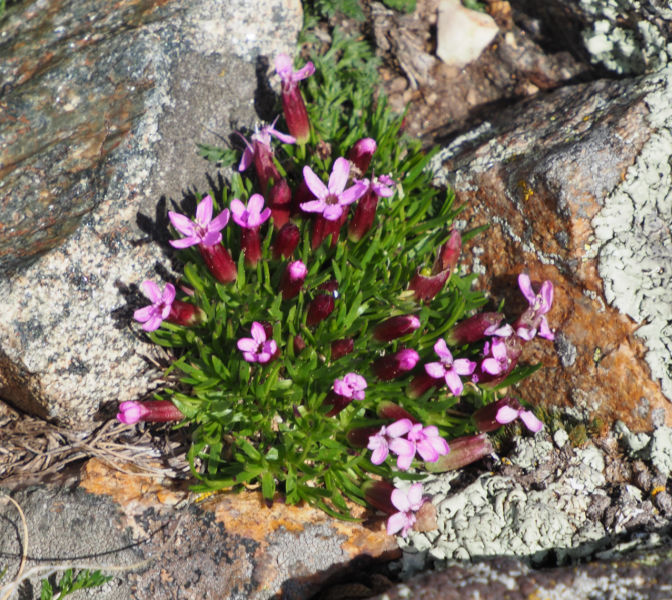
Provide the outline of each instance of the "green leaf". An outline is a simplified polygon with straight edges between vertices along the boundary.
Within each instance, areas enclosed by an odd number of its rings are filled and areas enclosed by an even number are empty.
[[[273,475],[270,471],[265,471],[262,475],[261,486],[262,484],[262,494],[265,499],[269,500],[273,500],[275,493],[276,486],[275,485],[275,480]]]

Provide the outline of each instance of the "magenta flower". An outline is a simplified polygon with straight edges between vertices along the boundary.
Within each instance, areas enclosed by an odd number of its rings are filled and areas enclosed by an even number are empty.
[[[273,340],[267,340],[267,335],[262,324],[255,321],[251,327],[252,338],[241,338],[237,343],[237,347],[243,354],[244,359],[248,362],[255,362],[264,363],[269,362],[277,350],[277,343]]]
[[[365,390],[367,387],[367,383],[365,378],[357,373],[352,372],[345,375],[344,379],[335,379],[333,386],[334,392],[339,395],[352,400],[363,400],[365,397]]]
[[[480,409],[474,413],[473,419],[479,431],[486,433],[496,430],[501,426],[509,423],[519,418],[530,431],[536,433],[543,428],[543,423],[535,416],[533,412],[525,409],[516,398],[505,397]]]
[[[414,349],[402,349],[390,355],[386,355],[378,358],[372,363],[372,370],[379,379],[383,381],[389,381],[398,377],[406,373],[414,368],[419,360],[419,355]]]
[[[402,437],[411,430],[413,423],[406,417],[386,426],[382,426],[376,434],[369,437],[367,448],[372,451],[371,462],[376,465],[382,464],[387,457],[390,451],[396,454],[401,461],[403,456],[405,461],[410,454],[409,465],[415,453],[415,449],[412,443]]]
[[[258,228],[262,224],[270,217],[272,211],[268,208],[264,208],[264,198],[259,194],[253,194],[249,199],[246,207],[239,199],[235,198],[232,200],[230,205],[232,218],[240,227],[250,229]]]
[[[238,169],[240,172],[244,171],[254,162],[255,156],[260,150],[259,146],[264,147],[272,156],[272,149],[271,145],[272,137],[275,137],[284,143],[289,144],[295,143],[295,139],[292,135],[285,134],[274,128],[278,118],[277,118],[269,125],[265,125],[251,136],[252,144],[242,135],[238,134],[245,144],[246,148],[241,159]]]
[[[119,412],[116,416],[117,420],[124,424],[134,424],[141,421],[165,422],[182,420],[184,416],[172,402],[164,400],[156,400],[154,401],[146,401],[141,403],[133,401],[122,402],[119,406]]]
[[[440,436],[437,427],[433,426],[423,427],[422,423],[415,423],[407,435],[408,440],[413,446],[413,454],[410,456],[400,457],[398,464],[399,468],[405,470],[409,468],[413,457],[417,451],[423,460],[427,462],[436,462],[440,456],[447,454],[451,451],[448,443]]]
[[[147,297],[151,300],[152,304],[143,308],[139,309],[134,312],[134,319],[143,324],[142,328],[148,332],[157,330],[160,326],[163,320],[167,320],[171,312],[176,293],[175,287],[171,284],[167,283],[162,293],[158,286],[150,280],[146,280],[142,284],[143,291]]]
[[[309,62],[302,68],[297,71],[293,71],[293,61],[287,54],[281,54],[276,57],[275,63],[276,71],[282,80],[282,90],[281,95],[284,115],[289,130],[299,144],[305,144],[310,137],[310,124],[305,104],[298,87],[298,82],[312,75],[315,71],[313,63]]]
[[[521,291],[529,303],[529,307],[519,318],[514,325],[516,333],[519,337],[526,341],[533,339],[537,333],[541,337],[545,338],[549,340],[554,340],[554,336],[544,315],[550,311],[553,300],[553,285],[551,281],[544,281],[538,294],[535,294],[529,276],[523,273],[518,276],[518,283]]]
[[[414,513],[418,511],[424,503],[422,485],[419,481],[410,486],[409,490],[393,489],[391,496],[391,503],[400,511],[388,517],[387,526],[387,531],[388,535],[392,535],[400,531],[404,538],[416,522],[416,517]]]
[[[508,370],[509,366],[509,360],[506,343],[503,339],[495,339],[490,343],[486,342],[484,349],[485,357],[481,364],[481,369],[485,372],[491,375],[499,375]]]
[[[170,244],[175,248],[182,249],[195,245],[212,246],[220,243],[222,239],[221,230],[227,225],[229,218],[229,210],[225,209],[216,217],[212,220],[213,206],[213,200],[208,194],[197,206],[195,223],[184,215],[172,211],[168,213],[171,223],[175,229],[185,237],[178,240],[171,240]]]
[[[473,373],[476,366],[476,363],[467,359],[458,359],[454,360],[451,353],[448,349],[444,339],[440,338],[434,345],[434,349],[436,353],[440,358],[440,362],[433,362],[425,365],[425,370],[427,374],[436,379],[443,378],[454,396],[459,396],[463,390],[463,385],[459,375],[469,375]]]
[[[350,169],[350,163],[342,157],[335,160],[327,187],[318,177],[309,166],[305,166],[303,170],[305,183],[316,199],[307,202],[301,203],[300,208],[306,212],[320,213],[324,219],[331,221],[338,220],[344,212],[344,208],[358,199],[366,192],[366,187],[360,183],[356,183],[346,190],[346,186]]]

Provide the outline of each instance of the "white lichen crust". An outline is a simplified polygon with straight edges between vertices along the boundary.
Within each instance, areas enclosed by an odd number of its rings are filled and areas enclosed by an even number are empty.
[[[666,65],[672,55],[672,44],[668,43],[667,31],[672,14],[672,9],[663,7],[663,3],[652,0],[579,0],[579,6],[592,21],[590,26],[585,28],[582,33],[585,46],[593,62],[601,64],[611,71],[621,74],[640,74],[654,71]]]
[[[599,244],[598,268],[607,301],[641,325],[635,334],[643,339],[648,349],[645,359],[651,371],[652,379],[659,381],[664,395],[672,401],[672,238],[672,172],[669,161],[672,150],[672,65],[646,78],[640,87],[647,92],[645,101],[650,111],[648,118],[653,133],[642,149],[635,163],[628,170],[621,184],[614,189],[606,200],[602,209],[591,221]]]

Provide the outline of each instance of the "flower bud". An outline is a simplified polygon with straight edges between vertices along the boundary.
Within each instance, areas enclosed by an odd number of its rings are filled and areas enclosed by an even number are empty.
[[[490,440],[486,433],[478,433],[480,434],[460,437],[450,441],[450,452],[440,457],[437,461],[432,463],[428,462],[424,465],[427,471],[437,473],[456,470],[474,462],[484,457],[493,453],[494,449]]]
[[[273,258],[278,259],[281,257],[287,258],[291,257],[299,242],[300,236],[300,232],[297,226],[291,223],[287,223],[277,232],[273,247]]]
[[[121,423],[128,424],[134,424],[141,421],[165,422],[182,420],[184,416],[172,402],[164,400],[153,400],[155,401],[137,402],[133,401],[123,402],[119,405],[119,412],[116,417]]]
[[[419,269],[409,283],[409,289],[413,291],[416,301],[431,300],[440,292],[447,280],[450,274],[448,270],[442,271],[437,274],[428,276],[423,275]]]
[[[307,326],[315,326],[329,316],[333,311],[335,307],[335,302],[332,295],[324,294],[318,294],[311,302],[308,307],[306,322]]]
[[[295,297],[299,292],[305,280],[307,273],[307,269],[305,265],[302,261],[295,261],[288,264],[282,278],[281,287],[283,300],[288,300]]]
[[[375,375],[382,381],[389,381],[403,375],[414,368],[419,360],[419,355],[414,349],[402,349],[391,355],[382,356],[373,362],[372,369]]]
[[[392,340],[412,333],[420,327],[420,321],[416,315],[399,315],[388,319],[376,325],[373,331],[373,337],[376,341],[383,342],[388,342]]]
[[[499,325],[503,318],[502,313],[492,312],[483,312],[468,318],[455,325],[445,338],[449,345],[461,345],[478,341],[484,338],[488,335],[486,331],[491,328]]]
[[[390,401],[383,401],[378,406],[376,411],[378,416],[395,422],[404,419],[408,419],[413,424],[420,422],[403,408],[400,406]]]
[[[301,335],[296,334],[293,339],[293,346],[294,354],[297,355],[301,353],[306,346],[306,344]]]
[[[358,242],[371,228],[374,222],[379,198],[377,194],[372,190],[369,191],[361,197],[357,203],[353,216],[348,225],[348,239],[353,242]]]
[[[361,175],[364,175],[368,169],[373,155],[377,148],[377,144],[375,140],[371,138],[363,138],[356,142],[354,146],[350,150],[348,154],[348,158],[358,170]]]
[[[311,239],[311,249],[316,250],[326,238],[331,234],[331,247],[335,247],[338,242],[340,231],[347,218],[349,206],[344,206],[342,216],[335,220],[328,220],[321,216],[314,217]]]
[[[352,338],[343,338],[345,339],[336,340],[332,342],[331,347],[331,360],[337,360],[342,357],[352,352],[354,348],[354,342]]]
[[[206,315],[203,310],[193,304],[178,300],[174,300],[171,306],[170,313],[166,320],[175,324],[190,327],[201,323],[206,320]]]
[[[258,180],[262,195],[266,196],[269,184],[273,185],[281,180],[281,176],[273,160],[273,152],[271,146],[255,139],[253,143],[254,153],[253,159]]]
[[[391,483],[385,480],[378,480],[374,481],[367,481],[362,486],[365,500],[372,506],[377,509],[390,515],[397,513],[397,508],[392,504],[391,495],[395,488]]]
[[[273,186],[270,192],[268,205],[271,210],[271,214],[274,228],[278,230],[288,223],[290,217],[292,201],[292,196],[291,191],[285,179],[281,177]]]
[[[442,271],[448,270],[449,274],[454,269],[460,256],[462,244],[461,240],[461,236],[458,230],[453,229],[447,242],[443,244],[439,252],[431,273],[436,274]]]
[[[303,145],[310,139],[310,122],[305,104],[297,85],[287,86],[283,85],[282,94],[281,94],[284,116],[290,134],[295,137],[297,143]]]
[[[421,373],[413,378],[406,391],[407,395],[412,398],[417,398],[421,396],[433,387],[439,388],[444,383],[444,379],[437,379],[432,377],[426,373]]]
[[[223,284],[231,283],[236,280],[237,274],[237,269],[236,265],[228,251],[222,246],[219,243],[208,247],[203,244],[199,244],[199,251],[207,267],[216,280]]]
[[[381,428],[379,424],[378,426],[361,427],[352,429],[347,432],[346,437],[351,445],[356,448],[366,448],[369,442],[369,438],[379,432]]]
[[[258,228],[243,228],[241,231],[241,250],[244,254],[245,258],[245,264],[251,267],[255,267],[262,256],[261,247],[261,242]]]

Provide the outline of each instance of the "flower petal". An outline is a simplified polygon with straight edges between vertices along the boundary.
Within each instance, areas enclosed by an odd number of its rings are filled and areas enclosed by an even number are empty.
[[[171,211],[168,212],[169,219],[174,228],[180,233],[184,236],[190,237],[195,235],[195,226],[193,222],[188,218],[184,215]]]
[[[257,351],[258,345],[257,341],[251,338],[242,338],[237,341],[237,346],[240,351],[244,352],[248,352],[252,353]]]
[[[314,74],[315,70],[314,64],[310,60],[306,65],[292,74],[292,81],[299,81],[304,79]]]
[[[264,206],[264,197],[260,194],[255,193],[249,198],[247,208],[248,212],[255,214],[260,214]]]
[[[386,526],[386,530],[388,535],[392,535],[405,528],[407,524],[408,519],[406,514],[402,512],[397,512],[388,518]]]
[[[212,199],[210,195],[206,195],[197,206],[196,213],[196,221],[201,225],[205,227],[209,224],[212,219],[213,205]]]
[[[339,197],[339,204],[344,205],[348,205],[354,202],[366,194],[367,190],[367,187],[357,183],[341,193]]]
[[[315,197],[324,201],[328,195],[329,191],[322,181],[313,171],[309,166],[304,166],[303,173],[305,182],[310,191],[312,192]]]
[[[529,277],[530,276],[522,272],[518,277],[518,282],[520,290],[531,306],[534,304],[536,296],[532,288],[531,282]]]
[[[446,371],[443,364],[438,362],[431,362],[433,363],[428,363],[424,365],[425,370],[427,374],[436,379],[444,378]]]
[[[434,345],[434,349],[437,355],[441,358],[441,362],[445,363],[452,364],[453,359],[452,355],[447,346],[446,342],[444,338],[440,338]]]
[[[156,307],[154,305],[150,305],[136,310],[133,315],[135,320],[143,324],[153,318],[157,311]]]
[[[169,242],[171,246],[177,249],[183,249],[200,243],[200,240],[194,236],[189,237],[181,238],[177,240],[170,240]]]
[[[391,501],[394,506],[401,511],[405,512],[410,510],[410,504],[408,496],[406,490],[395,488],[391,493]]]
[[[386,432],[389,437],[396,438],[406,434],[411,430],[412,426],[412,422],[408,418],[404,418],[398,420],[391,424],[386,427]]]
[[[519,411],[507,405],[503,405],[497,412],[495,418],[496,421],[501,424],[507,424],[514,421],[519,415]]]
[[[146,296],[155,304],[161,303],[162,298],[162,294],[160,289],[157,284],[150,280],[145,280],[141,285],[143,291]]]
[[[476,363],[467,359],[456,359],[453,363],[453,367],[454,371],[460,375],[468,375],[472,374],[476,367]]]
[[[412,510],[419,510],[422,503],[423,488],[421,482],[413,483],[407,493],[407,497],[409,501]]]
[[[263,325],[256,321],[252,323],[251,329],[251,333],[254,340],[259,344],[261,344],[266,341],[267,337]]]
[[[530,411],[521,411],[519,415],[520,419],[525,425],[527,429],[535,433],[539,432],[543,427],[543,423]]]
[[[445,372],[445,380],[447,385],[453,394],[453,395],[457,396],[461,395],[463,389],[463,385],[461,380],[458,374],[452,369]]]
[[[305,212],[323,213],[327,205],[322,199],[316,199],[318,200],[313,200],[300,204],[300,208]]]
[[[336,221],[342,216],[343,212],[343,208],[338,204],[331,205],[326,205],[322,213],[323,218],[330,221]]]
[[[329,179],[328,188],[329,193],[336,195],[340,195],[342,193],[346,186],[350,169],[350,163],[344,157],[339,157],[334,163]]]

